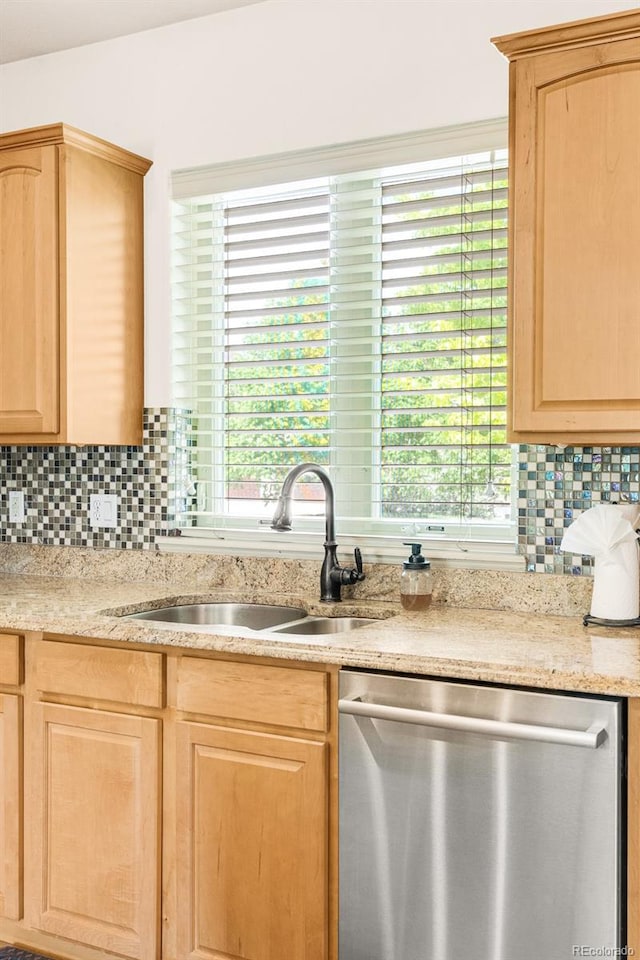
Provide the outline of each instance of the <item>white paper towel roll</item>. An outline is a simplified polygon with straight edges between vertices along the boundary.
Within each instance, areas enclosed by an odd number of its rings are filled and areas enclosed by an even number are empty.
[[[594,582],[590,612],[592,616],[607,619],[624,620],[637,618],[640,611],[640,573],[637,541],[622,543],[605,555],[596,555],[595,559]]]
[[[586,511],[577,518],[566,531],[561,543],[561,549],[570,552],[595,556],[594,584],[590,611],[592,616],[612,620],[626,620],[638,618],[640,611],[640,557],[636,530],[640,517],[640,509],[633,505],[600,504]]]

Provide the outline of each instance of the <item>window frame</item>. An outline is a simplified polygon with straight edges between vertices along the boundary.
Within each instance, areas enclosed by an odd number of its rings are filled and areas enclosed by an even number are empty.
[[[505,149],[508,141],[507,119],[501,118],[482,122],[346,144],[177,171],[172,175],[172,199],[179,200],[195,196],[304,180],[326,175],[337,176],[376,167],[390,166],[496,149]],[[373,531],[365,536],[358,532],[358,519],[339,518],[338,533],[353,543],[357,539],[366,554],[374,554],[379,561],[395,560],[405,552],[402,541],[419,538],[432,556],[453,564],[519,569],[522,558],[515,558],[516,531],[515,500],[517,473],[514,455],[512,462],[511,521],[505,524],[447,524],[448,533],[427,529],[431,524],[400,520],[369,521]],[[251,552],[258,555],[316,556],[324,523],[322,519],[296,519],[295,528],[283,544],[282,535],[270,530],[268,511],[263,518],[241,522],[239,517],[217,518],[213,526],[181,527],[179,537],[160,538],[162,549],[180,550],[191,549],[224,552]],[[255,544],[256,528],[260,529],[260,547]]]

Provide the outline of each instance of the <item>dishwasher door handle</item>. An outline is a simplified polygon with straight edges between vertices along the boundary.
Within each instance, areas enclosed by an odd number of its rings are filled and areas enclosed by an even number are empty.
[[[517,740],[540,741],[595,749],[602,745],[607,738],[606,729],[599,724],[594,724],[586,730],[575,730],[534,724],[530,724],[439,713],[366,702],[357,697],[340,699],[338,705],[340,713],[382,720],[394,721],[438,728],[486,735],[496,738],[507,738]]]

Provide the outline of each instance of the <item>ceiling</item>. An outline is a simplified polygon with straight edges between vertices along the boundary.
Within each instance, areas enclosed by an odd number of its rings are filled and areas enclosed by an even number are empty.
[[[113,38],[208,15],[256,3],[263,0],[0,0],[0,63],[7,63]]]

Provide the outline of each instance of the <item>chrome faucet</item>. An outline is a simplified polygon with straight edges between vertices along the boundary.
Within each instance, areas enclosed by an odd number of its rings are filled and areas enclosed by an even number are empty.
[[[313,473],[321,480],[325,493],[325,529],[324,558],[320,575],[321,601],[334,602],[341,600],[341,586],[362,581],[365,577],[363,570],[361,552],[357,547],[354,552],[355,568],[342,568],[337,558],[337,546],[335,535],[334,490],[329,476],[321,466],[313,463],[302,463],[292,468],[285,478],[271,525],[272,529],[284,531],[291,529],[291,492],[294,484],[300,476],[308,472]]]

